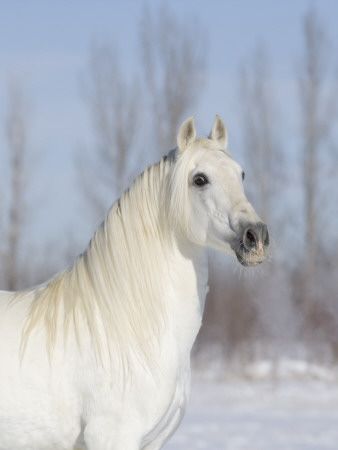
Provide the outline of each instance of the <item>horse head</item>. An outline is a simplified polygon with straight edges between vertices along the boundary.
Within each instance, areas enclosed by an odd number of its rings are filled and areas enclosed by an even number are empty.
[[[257,265],[265,260],[269,243],[269,237],[268,228],[260,219],[245,195],[243,186],[244,172],[242,168],[233,158],[227,148],[227,132],[225,124],[220,117],[216,116],[212,130],[208,138],[196,138],[193,116],[182,124],[177,138],[178,146],[175,155],[175,166],[173,178],[176,178],[175,188],[171,190],[171,204],[181,218],[180,221],[187,238],[199,245],[208,246],[220,251],[235,255],[241,264],[245,266]]]

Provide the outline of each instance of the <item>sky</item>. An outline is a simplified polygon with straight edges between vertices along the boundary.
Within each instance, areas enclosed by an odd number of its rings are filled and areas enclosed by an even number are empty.
[[[0,7],[0,164],[4,164],[6,145],[3,123],[5,115],[8,82],[13,77],[19,80],[23,87],[29,111],[29,144],[39,156],[31,166],[33,181],[31,196],[39,199],[30,222],[31,229],[35,229],[35,239],[56,241],[65,236],[76,236],[83,248],[88,242],[93,225],[84,223],[87,219],[80,202],[74,167],[74,151],[92,140],[89,119],[81,88],[81,78],[87,66],[90,46],[93,41],[109,41],[118,49],[126,76],[131,72],[137,73],[140,61],[138,35],[141,17],[145,7],[155,11],[164,2],[176,18],[193,26],[197,35],[206,39],[207,67],[206,83],[194,112],[198,134],[207,134],[217,112],[227,123],[232,151],[235,156],[240,134],[235,93],[238,89],[239,66],[250,60],[256,44],[263,41],[271,58],[276,85],[285,92],[284,108],[288,110],[290,123],[294,112],[291,86],[294,82],[295,67],[302,50],[302,19],[311,6],[317,11],[333,44],[338,44],[338,2],[334,0],[180,0],[162,1],[158,0],[140,1],[134,0],[88,1],[71,0],[65,1],[1,0]]]

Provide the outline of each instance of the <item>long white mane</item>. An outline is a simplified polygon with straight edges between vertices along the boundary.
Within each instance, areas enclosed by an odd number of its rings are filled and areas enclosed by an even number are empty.
[[[111,207],[105,220],[96,232],[86,251],[78,257],[72,268],[62,272],[45,285],[34,292],[34,298],[24,329],[22,345],[23,353],[28,345],[30,335],[41,323],[45,326],[49,355],[53,351],[59,330],[63,329],[65,341],[70,332],[74,333],[81,348],[80,326],[83,333],[83,323],[89,333],[99,357],[103,351],[108,351],[112,365],[119,363],[127,370],[131,358],[135,357],[149,365],[150,349],[154,351],[165,322],[165,308],[163,301],[167,272],[165,253],[170,241],[170,216],[174,222],[179,213],[175,205],[175,216],[171,203],[171,193],[185,191],[169,184],[177,182],[177,176],[168,176],[173,165],[173,158],[164,157],[161,162],[152,166],[143,172],[115,204]],[[16,298],[23,297],[24,293],[18,293]],[[164,216],[160,210],[167,212]]]

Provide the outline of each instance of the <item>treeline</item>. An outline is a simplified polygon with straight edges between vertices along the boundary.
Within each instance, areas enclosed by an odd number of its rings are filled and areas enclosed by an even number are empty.
[[[338,161],[335,127],[337,120],[337,93],[336,63],[329,38],[320,19],[314,10],[309,10],[300,27],[303,38],[303,48],[294,67],[294,96],[290,101],[292,114],[284,107],[288,102],[273,70],[273,59],[262,42],[253,49],[252,57],[238,69],[239,145],[248,176],[246,183],[249,198],[269,226],[272,239],[271,260],[256,271],[245,271],[213,254],[210,265],[210,291],[206,305],[204,324],[196,347],[197,353],[214,347],[226,359],[252,360],[265,357],[277,358],[286,355],[334,361],[338,360],[338,257],[336,249],[338,242],[338,191],[335,171]],[[197,36],[195,31],[163,8],[155,13],[146,10],[139,29],[139,45],[140,63],[136,72],[126,76],[118,48],[109,42],[94,42],[89,51],[88,66],[81,76],[81,88],[92,126],[93,141],[74,152],[74,176],[78,177],[83,200],[93,223],[103,218],[112,200],[118,196],[145,163],[158,158],[174,146],[179,125],[197,106],[207,75],[207,45],[201,32]],[[13,80],[9,85],[4,126],[7,142],[2,160],[0,191],[2,202],[0,213],[0,245],[1,289],[13,289],[41,281],[54,267],[45,268],[32,257],[35,249],[25,252],[24,242],[30,241],[25,226],[28,220],[32,199],[28,198],[29,184],[33,182],[31,162],[32,144],[29,140],[29,124],[25,94],[17,81]],[[290,126],[289,115],[299,120]],[[139,155],[146,155],[142,162]]]

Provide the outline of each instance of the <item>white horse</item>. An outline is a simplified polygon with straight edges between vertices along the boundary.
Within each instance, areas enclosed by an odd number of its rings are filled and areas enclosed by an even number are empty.
[[[267,227],[259,219],[244,193],[242,183],[244,173],[227,150],[227,133],[223,122],[217,115],[209,138],[196,138],[193,118],[186,120],[179,131],[177,149],[144,172],[111,208],[104,223],[100,226],[85,253],[79,256],[73,266],[42,286],[18,293],[0,292],[0,450],[36,450],[84,448],[91,450],[155,450],[161,448],[178,426],[183,416],[190,385],[190,351],[200,327],[207,287],[207,247],[234,254],[243,266],[256,265],[264,260],[269,242]]]

